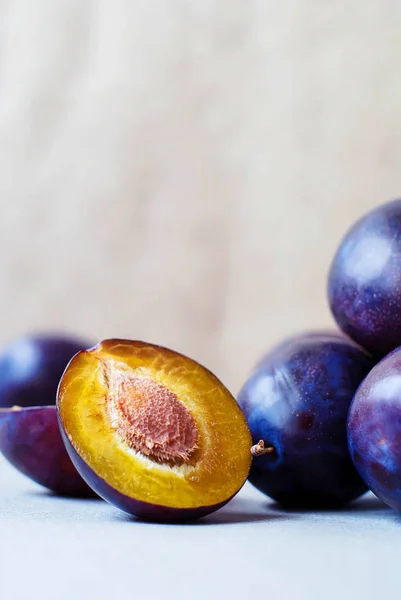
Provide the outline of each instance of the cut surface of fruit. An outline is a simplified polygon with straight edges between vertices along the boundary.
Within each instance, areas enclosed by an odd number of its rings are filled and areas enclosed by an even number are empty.
[[[126,499],[123,509],[136,514],[135,501],[180,510],[202,508],[202,515],[215,510],[215,506],[225,503],[241,488],[247,477],[251,460],[251,436],[242,411],[230,393],[212,373],[194,361],[171,350],[143,342],[124,340],[106,340],[95,347],[76,355],[67,368],[60,383],[58,394],[59,419],[66,438],[71,456],[78,468],[85,464],[83,475],[96,491],[112,503],[116,492]],[[129,509],[129,499],[133,499],[133,509]]]

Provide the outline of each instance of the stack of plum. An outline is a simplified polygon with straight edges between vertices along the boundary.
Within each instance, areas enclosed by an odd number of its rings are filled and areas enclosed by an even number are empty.
[[[401,434],[401,200],[396,200],[378,207],[355,223],[343,239],[331,265],[328,281],[328,296],[331,310],[342,333],[309,333],[288,339],[262,358],[240,392],[239,400],[248,421],[254,440],[263,440],[267,453],[253,461],[249,479],[256,487],[284,505],[308,508],[337,506],[354,499],[369,489],[392,508],[401,509],[401,446],[398,441]]]
[[[397,443],[401,428],[401,199],[377,208],[356,223],[342,241],[330,268],[328,290],[330,306],[341,332],[318,331],[295,335],[268,352],[257,364],[235,400],[225,386],[213,374],[193,360],[174,351],[149,343],[118,339],[106,340],[95,345],[63,336],[24,336],[7,345],[0,359],[0,451],[19,471],[58,494],[77,496],[97,494],[124,511],[143,519],[166,522],[181,521],[205,516],[229,502],[248,478],[258,489],[287,508],[336,508],[370,490],[391,507],[401,510],[401,446]]]

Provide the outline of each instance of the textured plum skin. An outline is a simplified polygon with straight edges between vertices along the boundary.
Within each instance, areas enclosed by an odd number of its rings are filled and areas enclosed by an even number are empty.
[[[357,342],[380,358],[401,345],[401,199],[380,206],[362,218],[351,228],[342,241],[331,265],[328,282],[328,296],[331,309],[335,319],[342,330]]]
[[[60,495],[77,496],[94,496],[93,490],[89,488],[76,470],[71,461],[66,450],[60,433],[55,406],[27,408],[15,411],[4,409],[0,411],[0,450],[4,456],[15,468],[34,481]]]
[[[339,506],[360,496],[367,488],[355,469],[347,448],[346,423],[348,410],[353,396],[358,386],[374,365],[370,356],[355,344],[340,334],[323,332],[295,336],[285,341],[263,357],[241,390],[238,400],[250,427],[254,444],[263,439],[267,445],[273,445],[275,450],[273,454],[253,458],[249,479],[252,484],[264,493],[287,507],[326,508]]]
[[[357,469],[368,486],[380,499],[393,508],[401,511],[401,353],[399,347],[377,364],[359,388],[351,405],[348,420],[348,439],[350,452]]]
[[[33,335],[19,338],[9,343],[2,351],[0,355],[0,407],[10,407],[14,405],[25,407],[55,405],[58,384],[66,366],[72,357],[78,352],[93,345],[92,343],[81,340],[60,335]]]
[[[174,508],[141,501],[123,494],[111,486],[103,479],[96,474],[79,455],[74,448],[63,430],[62,423],[60,423],[64,443],[70,457],[76,469],[87,483],[98,495],[111,504],[125,512],[142,520],[151,522],[170,523],[184,522],[190,520],[198,519],[216,511],[221,508],[230,501],[232,497],[220,503],[209,506],[201,506],[194,508]]]

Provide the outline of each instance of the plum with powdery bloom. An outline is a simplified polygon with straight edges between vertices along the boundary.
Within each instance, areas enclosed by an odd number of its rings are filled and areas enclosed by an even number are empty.
[[[327,508],[339,506],[356,498],[365,492],[367,488],[354,467],[347,448],[346,422],[349,405],[358,386],[374,365],[369,354],[339,333],[316,332],[292,337],[282,343],[262,358],[240,392],[238,400],[250,427],[254,445],[261,439],[270,452],[263,456],[256,456],[253,460],[249,477],[250,482],[267,495],[288,507],[317,508]]]
[[[344,332],[375,355],[381,357],[401,345],[401,198],[380,206],[360,219],[348,232],[342,241],[332,262],[328,282],[328,298],[333,315],[339,326]]]
[[[400,444],[401,434],[401,347],[391,353],[375,366],[359,388],[351,405],[348,420],[348,439],[350,452],[355,465],[361,476],[372,491],[383,501],[394,509],[401,510],[401,448]]]

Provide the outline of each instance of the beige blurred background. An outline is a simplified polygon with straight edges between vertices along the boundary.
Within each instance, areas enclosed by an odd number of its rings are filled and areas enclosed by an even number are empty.
[[[325,1],[121,0],[90,2],[83,0],[29,0],[13,2],[0,0],[0,276],[1,342],[30,330],[64,330],[98,339],[113,336],[140,338],[166,345],[193,356],[214,370],[235,393],[260,354],[287,333],[332,324],[326,303],[325,288],[329,262],[343,232],[354,219],[374,205],[401,194],[401,75],[400,1]]]

